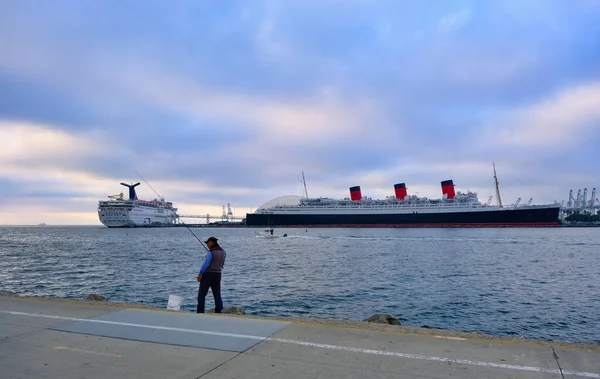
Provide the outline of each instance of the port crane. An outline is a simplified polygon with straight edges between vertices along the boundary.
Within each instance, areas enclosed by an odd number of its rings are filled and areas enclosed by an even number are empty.
[[[211,219],[218,220],[222,223],[226,223],[231,222],[240,221],[244,219],[244,217],[237,217],[233,214],[230,203],[227,203],[227,209],[224,204],[222,207],[222,215],[220,216],[207,214],[203,215],[196,215],[192,214],[188,215],[180,214],[182,215],[176,215],[180,218],[206,218],[206,222],[208,225],[211,221]]]
[[[224,220],[222,215],[218,215],[202,214],[201,215],[195,214],[178,214],[177,216],[180,218],[200,218],[198,219],[205,218],[208,224],[209,222],[210,224],[211,220],[218,220],[222,222],[240,221],[244,219],[244,217],[232,216],[229,217]]]
[[[589,206],[588,207],[593,210],[594,206],[596,201],[597,203],[598,199],[596,199],[596,188],[593,188],[591,193],[591,197],[589,202]]]
[[[573,190],[571,189],[569,193],[569,198],[567,202],[567,206],[568,208],[572,208],[574,203],[575,203],[575,198],[573,196]]]
[[[519,197],[515,203],[514,206],[514,208],[517,208],[521,200],[521,197]]]
[[[583,211],[585,213],[589,212],[594,213],[600,210],[600,202],[596,196],[596,188],[592,188],[591,195],[588,201],[588,192],[586,187],[583,190],[579,189],[575,198],[573,195],[574,190],[572,188],[569,192],[569,197],[567,202],[563,206],[565,212],[570,213],[575,212],[579,212]]]

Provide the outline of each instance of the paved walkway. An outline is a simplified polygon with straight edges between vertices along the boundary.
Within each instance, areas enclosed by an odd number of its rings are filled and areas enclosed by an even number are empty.
[[[0,378],[228,378],[478,378],[600,378],[600,352],[550,347],[530,341],[514,343],[461,338],[374,331],[369,329],[343,328],[304,323],[284,322],[238,317],[214,316],[157,310],[119,309],[101,304],[73,303],[59,301],[0,297]]]

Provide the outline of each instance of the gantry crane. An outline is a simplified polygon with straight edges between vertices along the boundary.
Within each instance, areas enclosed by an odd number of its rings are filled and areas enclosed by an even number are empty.
[[[569,193],[569,197],[568,199],[567,206],[568,208],[572,208],[575,201],[575,199],[573,197],[573,190],[571,189]]]

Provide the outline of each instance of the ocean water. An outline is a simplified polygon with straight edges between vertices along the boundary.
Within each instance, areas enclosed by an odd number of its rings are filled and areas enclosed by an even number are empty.
[[[241,306],[248,314],[268,316],[304,316],[359,320],[376,313],[389,313],[399,318],[404,325],[421,326],[550,340],[581,342],[600,341],[600,228],[410,229],[276,229],[276,233],[288,233],[287,238],[263,239],[257,236],[258,229],[246,228],[191,229],[202,240],[211,235],[217,236],[228,254],[222,284],[225,305]],[[94,292],[114,301],[123,301],[165,307],[170,293],[185,297],[184,310],[195,311],[198,284],[195,280],[206,251],[186,228],[109,229],[101,226],[47,227],[0,227],[0,290],[33,296],[82,298]],[[209,293],[207,308],[215,306]]]

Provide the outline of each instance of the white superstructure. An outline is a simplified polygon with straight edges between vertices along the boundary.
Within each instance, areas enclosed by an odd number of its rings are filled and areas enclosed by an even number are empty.
[[[109,196],[109,200],[100,200],[98,206],[98,211],[99,219],[106,227],[132,227],[153,226],[170,225],[174,224],[177,219],[177,208],[174,208],[170,202],[166,202],[156,199],[150,201],[138,200],[134,189],[135,185],[131,186],[121,183],[124,185],[130,187],[130,199],[123,199],[123,193],[117,195]]]

